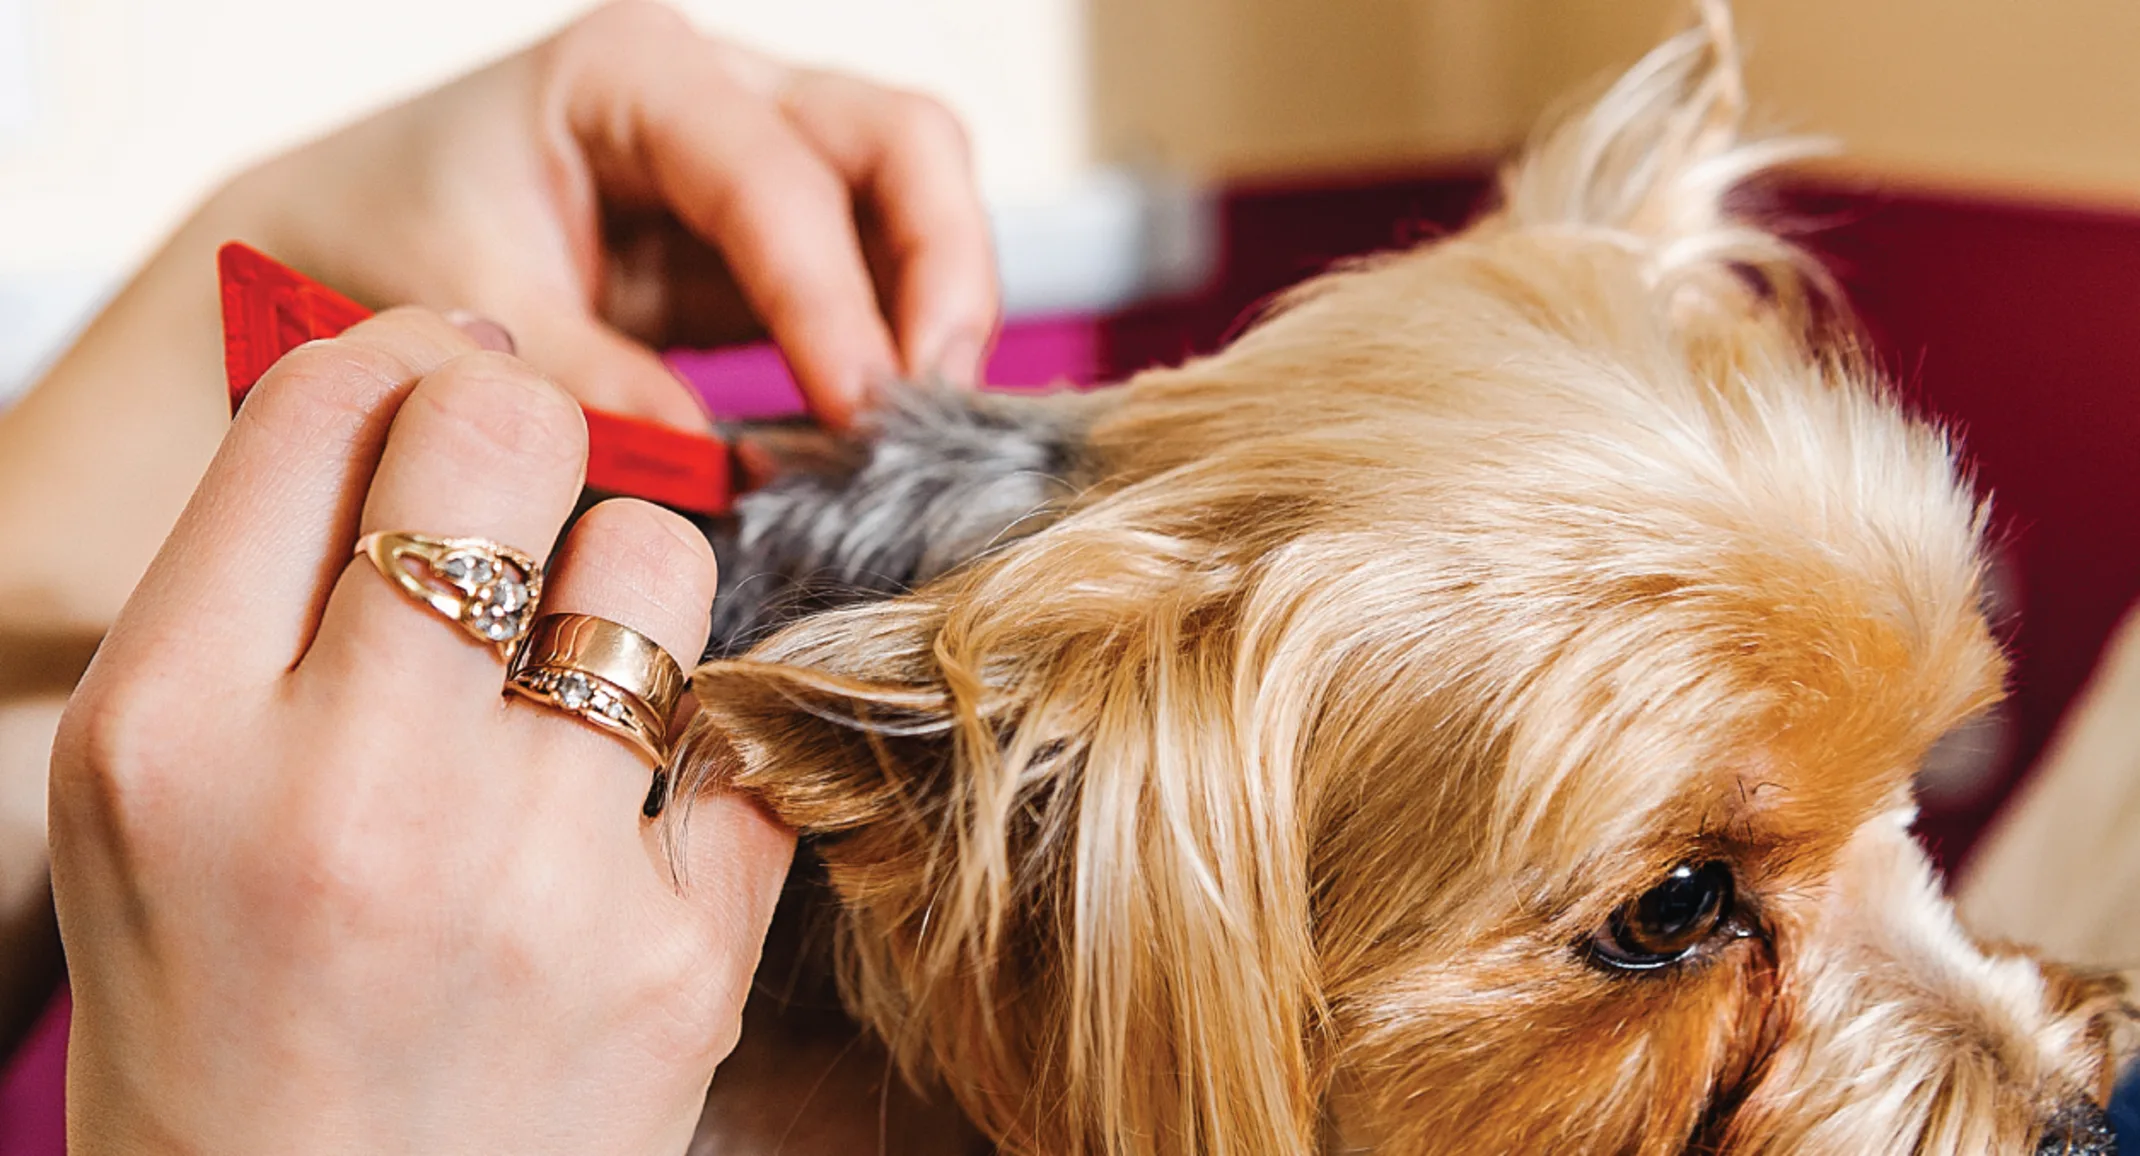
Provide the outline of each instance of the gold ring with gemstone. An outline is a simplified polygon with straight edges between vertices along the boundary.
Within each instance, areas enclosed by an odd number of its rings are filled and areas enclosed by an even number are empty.
[[[405,532],[373,532],[360,538],[355,549],[411,598],[461,626],[471,637],[494,646],[509,661],[515,646],[527,632],[542,590],[543,576],[539,562],[522,552],[479,537],[441,538]]]
[[[513,660],[506,684],[509,691],[565,712],[626,739],[659,769],[668,758],[667,727],[686,686],[683,671],[675,659],[648,637],[622,624],[590,615],[552,612],[537,619]]]

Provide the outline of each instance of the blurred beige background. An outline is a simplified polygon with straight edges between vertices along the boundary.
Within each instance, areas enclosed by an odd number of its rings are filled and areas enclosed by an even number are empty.
[[[1407,166],[1501,150],[1553,101],[1634,57],[1681,16],[1683,0],[677,0],[704,26],[803,60],[858,70],[940,94],[972,124],[984,185],[999,202],[1044,203],[1102,162],[1156,162],[1215,177],[1267,177]],[[250,157],[303,138],[535,38],[587,6],[574,0],[0,0],[0,272],[83,269],[131,260],[216,178]],[[1775,124],[1843,139],[1855,166],[1912,179],[2046,189],[2065,195],[2140,200],[2140,5],[2124,0],[1742,0],[1738,5],[1759,104]]]
[[[592,5],[579,0],[0,0],[0,163],[0,271],[76,268],[133,258],[218,178],[251,157],[298,141],[532,41]],[[1076,0],[681,0],[699,24],[799,60],[854,69],[937,92],[960,109],[986,144],[981,167],[992,194],[1014,199],[1061,188],[1083,166],[1086,133],[1082,13]],[[28,60],[27,76],[9,67],[9,60]]]
[[[1111,171],[1162,171],[1212,182],[1317,179],[1480,160],[1509,146],[1543,109],[1635,57],[1684,16],[1680,0],[677,0],[703,26],[805,61],[853,69],[939,94],[969,121],[988,198],[1025,233],[1045,232],[1050,215],[1134,231],[1136,212],[1092,193]],[[247,159],[304,138],[536,38],[586,7],[581,0],[0,0],[0,369],[119,275],[214,182]],[[1842,166],[1897,182],[2140,205],[2140,5],[2130,0],[1740,0],[1757,106],[1771,126],[1835,135],[1847,150]]]
[[[1269,177],[1332,169],[1396,166],[1502,150],[1551,106],[1625,65],[1685,18],[1687,0],[1090,0],[1097,153],[1161,157],[1232,176]],[[1833,135],[1846,147],[1844,166],[1904,181],[2140,204],[2140,6],[2127,0],[1740,0],[1735,4],[1757,109],[1768,126]]]

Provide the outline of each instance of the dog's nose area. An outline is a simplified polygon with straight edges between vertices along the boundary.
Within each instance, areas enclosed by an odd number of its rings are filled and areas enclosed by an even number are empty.
[[[2082,1100],[2066,1104],[2047,1122],[2037,1149],[2037,1156],[2116,1156],[2118,1145],[2106,1114],[2091,1101]]]

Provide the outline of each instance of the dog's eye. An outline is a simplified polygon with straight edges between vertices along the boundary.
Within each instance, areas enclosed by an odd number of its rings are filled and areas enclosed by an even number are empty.
[[[1712,862],[1700,865],[1684,864],[1674,869],[1663,881],[1613,914],[1607,925],[1591,939],[1592,956],[1609,966],[1626,970],[1652,970],[1676,963],[1707,941],[1731,914],[1733,891],[1731,871],[1723,862]]]

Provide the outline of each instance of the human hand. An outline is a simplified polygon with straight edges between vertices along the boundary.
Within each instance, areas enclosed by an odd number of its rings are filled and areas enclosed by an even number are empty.
[[[351,549],[359,534],[381,529],[488,538],[542,556],[574,504],[585,462],[585,432],[572,401],[538,375],[425,312],[398,309],[287,357],[262,380],[70,703],[52,760],[53,878],[76,997],[69,1061],[70,1149],[79,1152],[681,1152],[716,1064],[728,1052],[792,841],[753,806],[734,797],[701,800],[680,849],[687,889],[676,889],[655,831],[638,818],[648,767],[623,741],[562,713],[502,693],[499,654],[413,602]],[[639,502],[611,501],[582,517],[550,566],[543,610],[592,613],[636,628],[687,661],[703,647],[716,574],[706,543],[678,517]]]
[[[469,307],[508,325],[526,359],[588,404],[689,428],[706,422],[695,398],[668,373],[653,349],[671,343],[717,344],[767,331],[780,345],[818,417],[846,424],[868,385],[895,375],[972,380],[994,329],[998,304],[988,227],[957,122],[934,101],[835,74],[796,69],[694,31],[680,16],[650,0],[619,0],[526,51],[236,176],[186,221],[23,400],[0,416],[0,540],[45,544],[0,556],[0,627],[100,634],[167,531],[227,424],[213,252],[226,240],[246,240],[374,306]]]
[[[816,415],[835,426],[849,421],[867,388],[898,375],[973,381],[996,322],[997,298],[988,228],[958,122],[936,102],[839,74],[793,69],[736,45],[699,35],[679,14],[648,0],[625,0],[594,12],[538,46],[267,164],[234,182],[223,198],[243,204],[264,249],[371,303],[473,307],[511,328],[526,359],[589,403],[687,426],[705,420],[652,352],[665,344],[723,344],[767,331],[783,351]]]

